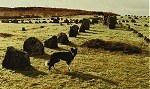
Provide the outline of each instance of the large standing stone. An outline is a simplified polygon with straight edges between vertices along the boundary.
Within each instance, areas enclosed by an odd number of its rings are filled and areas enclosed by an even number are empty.
[[[98,25],[99,19],[100,18],[93,18],[92,21],[92,23],[97,23]]]
[[[69,41],[67,35],[65,33],[61,33],[59,34],[58,34],[57,38],[59,43],[66,45],[70,42]]]
[[[103,20],[103,24],[106,25],[107,25],[107,23],[108,15],[104,15]]]
[[[58,48],[58,45],[57,36],[52,36],[52,37],[45,41],[44,44],[45,47],[53,49]]]
[[[81,24],[79,32],[85,32],[85,30],[89,30],[90,26],[90,21],[89,20],[84,18],[82,21],[82,24]]]
[[[30,60],[29,57],[28,53],[27,53],[24,51],[18,50],[11,46],[6,48],[8,49],[7,50],[3,61],[2,64],[3,67],[8,69],[21,70],[26,70],[31,68]]]
[[[76,37],[78,33],[79,27],[76,25],[74,25],[70,27],[69,36],[70,37]]]
[[[109,29],[115,29],[116,27],[116,22],[117,24],[116,18],[117,20],[116,16],[109,16],[107,21]]]
[[[41,41],[40,42],[37,38],[33,37],[31,37],[26,40],[25,41],[23,45],[23,50],[29,53],[31,56],[40,55],[44,54],[44,47]]]

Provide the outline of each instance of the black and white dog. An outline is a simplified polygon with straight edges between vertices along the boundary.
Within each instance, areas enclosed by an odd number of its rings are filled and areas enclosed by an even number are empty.
[[[67,67],[70,72],[71,70],[69,64],[70,66],[70,64],[73,60],[77,53],[77,48],[71,48],[71,50],[66,52],[57,52],[53,53],[50,57],[50,60],[45,62],[45,65],[48,66],[49,72],[52,66],[54,67],[54,64],[60,61],[61,60],[62,60],[66,61]]]

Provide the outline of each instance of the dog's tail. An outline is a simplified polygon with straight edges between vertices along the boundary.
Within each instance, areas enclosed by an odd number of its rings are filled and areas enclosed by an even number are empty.
[[[45,64],[46,67],[48,67],[48,62],[50,61],[46,61]]]

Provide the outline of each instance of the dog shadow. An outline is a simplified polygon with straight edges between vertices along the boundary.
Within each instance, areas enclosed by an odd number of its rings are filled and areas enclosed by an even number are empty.
[[[101,77],[89,74],[87,74],[80,72],[67,72],[66,74],[70,76],[71,76],[72,79],[78,78],[83,81],[87,81],[89,80],[96,79],[94,80],[100,79],[108,83],[118,86],[120,84],[118,82],[114,81]]]
[[[23,71],[21,70],[15,70],[15,73],[20,73],[26,76],[36,78],[40,75],[43,75],[41,76],[46,75],[48,74],[42,71],[40,71],[32,67],[30,68],[32,69]]]

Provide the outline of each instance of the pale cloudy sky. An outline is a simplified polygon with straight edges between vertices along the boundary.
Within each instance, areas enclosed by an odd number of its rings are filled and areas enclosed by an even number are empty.
[[[98,11],[113,12],[123,15],[127,14],[142,15],[149,15],[149,0],[0,0],[0,7],[23,7],[30,6],[34,7],[32,6],[41,7],[52,7],[65,8],[78,9],[89,10]]]

